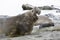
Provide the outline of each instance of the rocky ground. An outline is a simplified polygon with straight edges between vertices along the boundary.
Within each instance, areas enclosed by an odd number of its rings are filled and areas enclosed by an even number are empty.
[[[1,33],[0,36],[0,40],[60,40],[60,23],[59,25],[57,21],[57,24],[55,19],[55,26],[48,27],[44,28],[40,28],[39,30],[39,24],[38,26],[34,26],[33,30],[31,34],[32,35],[28,35],[17,37],[12,38],[4,36],[5,35]],[[44,16],[43,20],[42,17],[40,17],[41,21],[40,19],[40,23],[43,22],[45,22],[44,18],[46,19]],[[46,23],[47,21],[50,22],[50,19],[47,18]]]
[[[38,29],[38,26],[36,26],[33,30],[31,35],[28,35],[17,37],[12,38],[0,36],[3,38],[0,38],[0,40],[60,40],[60,27],[57,25],[53,27],[49,27]]]

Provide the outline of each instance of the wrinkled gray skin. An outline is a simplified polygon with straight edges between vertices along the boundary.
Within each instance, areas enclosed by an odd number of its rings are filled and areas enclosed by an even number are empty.
[[[5,34],[7,35],[5,36],[15,37],[23,35],[30,34],[33,28],[33,24],[38,20],[38,16],[35,14],[38,14],[39,15],[41,11],[40,10],[39,8],[35,7],[31,10],[30,10],[27,12],[21,15],[18,15],[7,19],[7,24],[6,22],[7,26],[6,25],[7,29],[7,30]]]

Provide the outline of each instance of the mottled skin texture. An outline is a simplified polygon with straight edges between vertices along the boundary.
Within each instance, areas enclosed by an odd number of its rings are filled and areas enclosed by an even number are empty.
[[[14,37],[18,36],[27,35],[25,34],[30,34],[33,28],[33,24],[38,20],[38,18],[36,14],[40,14],[41,11],[36,7],[35,7],[31,10],[30,10],[27,12],[21,15],[18,15],[7,19],[7,26],[8,30],[7,28],[8,31],[6,32],[6,36]]]

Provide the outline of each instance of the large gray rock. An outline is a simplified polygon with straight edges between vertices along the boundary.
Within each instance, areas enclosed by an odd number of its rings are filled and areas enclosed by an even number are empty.
[[[48,6],[38,7],[40,10],[60,10],[59,8],[55,8],[54,5],[50,5],[52,6]],[[34,6],[29,4],[23,4],[22,6],[23,10],[32,10],[30,9],[34,8]]]
[[[52,20],[48,18],[50,17],[44,16],[39,16],[37,21],[36,21],[34,25],[38,25],[44,23],[52,23]]]

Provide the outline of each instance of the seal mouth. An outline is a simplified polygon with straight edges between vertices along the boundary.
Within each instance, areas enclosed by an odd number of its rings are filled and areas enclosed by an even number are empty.
[[[37,14],[40,15],[40,13]]]

